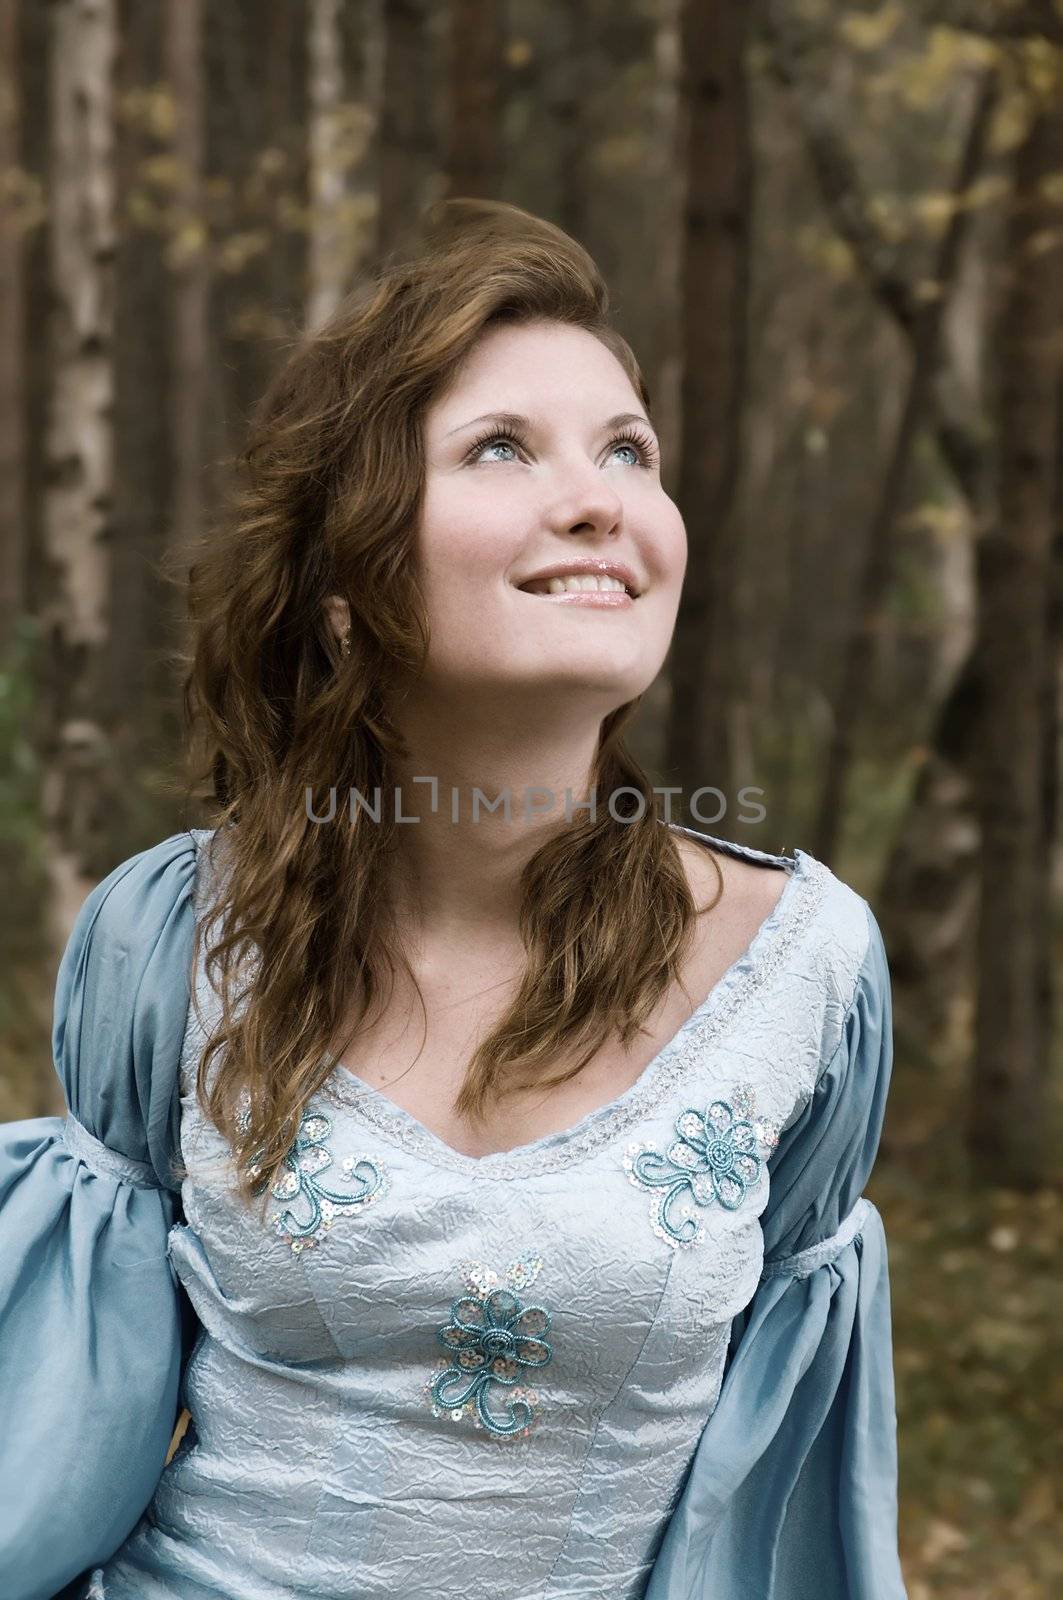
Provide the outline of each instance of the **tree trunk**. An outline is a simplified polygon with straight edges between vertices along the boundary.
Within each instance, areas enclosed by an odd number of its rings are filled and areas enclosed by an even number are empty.
[[[350,287],[359,246],[360,220],[349,185],[348,170],[364,156],[372,123],[365,105],[358,105],[348,97],[347,56],[338,0],[310,0],[308,7],[307,104],[308,191],[310,210],[307,265],[307,326],[318,327],[332,314]]]
[[[118,792],[107,819],[107,866],[152,840],[157,819],[143,803],[145,771],[153,767],[157,754],[148,748],[157,735],[157,673],[152,659],[160,641],[158,588],[151,571],[162,551],[173,500],[168,407],[171,387],[170,280],[164,261],[166,213],[148,176],[151,162],[168,149],[167,129],[151,113],[151,98],[165,81],[165,0],[119,0],[117,22],[119,37],[116,95],[122,114],[116,118],[117,244],[115,263],[114,412],[114,539],[110,552],[110,627],[107,651],[108,697],[112,707],[109,765]]]
[[[174,148],[178,166],[177,225],[171,230],[170,265],[172,276],[172,391],[170,409],[173,458],[173,496],[168,539],[173,547],[186,548],[200,532],[203,516],[204,421],[208,382],[210,268],[203,192],[204,146],[202,27],[205,15],[200,0],[168,0],[166,46],[168,74],[176,109]]]
[[[984,710],[977,771],[981,850],[976,1049],[969,1116],[970,1147],[978,1178],[1003,1185],[1029,1188],[1043,1179],[1050,1028],[1045,951],[1049,948],[1050,827],[1046,812],[1056,664],[1050,651],[1056,480],[1061,374],[1059,331],[1063,318],[1063,281],[1059,241],[1063,210],[1052,188],[1063,163],[1063,110],[1032,106],[1030,127],[1016,153],[1014,190],[996,337],[996,396],[1000,445],[998,525],[984,535],[978,551],[979,642]]]
[[[434,60],[424,0],[383,0],[383,74],[379,142],[379,205],[373,266],[382,264],[388,257],[408,247],[416,238],[421,211],[430,198],[432,167],[432,106],[431,83]]]
[[[888,599],[893,572],[896,529],[915,444],[927,412],[938,365],[941,324],[958,272],[961,246],[967,229],[968,212],[957,202],[939,248],[934,274],[935,293],[919,311],[913,335],[911,372],[891,456],[869,532],[859,586],[854,601],[853,623],[844,650],[820,801],[813,838],[813,853],[829,864],[836,854],[843,824],[846,783],[855,754],[856,733],[874,666],[883,611]],[[996,68],[987,69],[977,87],[971,121],[952,191],[957,200],[966,195],[981,170],[997,93]]]
[[[678,495],[688,533],[689,556],[684,592],[670,654],[671,698],[666,748],[667,783],[681,785],[683,814],[706,826],[736,813],[731,728],[741,685],[736,653],[742,629],[737,615],[737,533],[734,506],[741,457],[741,424],[747,383],[749,266],[752,171],[745,53],[749,20],[744,0],[725,0],[709,9],[685,0],[680,19],[681,72],[677,160],[687,180],[680,248],[680,296],[684,362],[681,384],[682,431]],[[705,793],[690,810],[696,791],[710,786],[723,794]]]
[[[56,0],[52,10],[51,69],[50,279],[53,309],[50,330],[52,385],[47,429],[44,534],[49,584],[42,608],[43,638],[40,736],[43,767],[43,827],[52,894],[55,940],[62,943],[87,892],[107,868],[106,826],[112,800],[106,659],[110,630],[111,551],[113,547],[115,158],[113,90],[116,49],[116,18],[113,0]]]
[[[447,167],[449,192],[454,196],[497,196],[502,175],[499,78],[501,69],[502,27],[499,0],[453,0],[450,10],[451,46],[449,67],[451,124]]]
[[[20,140],[21,114],[18,71],[19,0],[0,0],[0,172],[10,175],[0,213],[0,528],[4,529],[0,544],[0,651],[8,647],[11,626],[24,605],[24,567],[26,547],[24,455],[25,451],[23,339],[24,321],[24,255],[17,189],[10,181],[10,176],[22,171]]]

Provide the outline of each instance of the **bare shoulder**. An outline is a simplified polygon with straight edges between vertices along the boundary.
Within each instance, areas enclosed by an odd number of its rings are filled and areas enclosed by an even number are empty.
[[[678,835],[676,840],[687,875],[688,883],[700,904],[715,896],[722,879],[722,891],[719,902],[720,909],[728,901],[733,906],[744,905],[751,913],[759,913],[759,921],[770,913],[781,896],[790,874],[781,868],[747,861]]]
[[[704,962],[711,976],[721,961],[725,965],[744,951],[775,908],[791,875],[780,867],[754,864],[678,834],[676,840],[692,894],[699,907],[713,905],[707,915],[698,919],[697,954],[692,958],[696,969]]]

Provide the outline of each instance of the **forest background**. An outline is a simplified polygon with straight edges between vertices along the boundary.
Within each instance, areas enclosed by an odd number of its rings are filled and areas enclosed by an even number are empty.
[[[689,530],[688,582],[668,668],[645,699],[632,743],[656,782],[693,792],[709,771],[726,796],[756,785],[767,816],[754,827],[706,806],[693,825],[772,850],[806,848],[869,898],[883,927],[893,980],[896,1053],[891,1103],[870,1193],[889,1236],[899,1421],[901,1553],[911,1600],[1047,1600],[1063,1579],[1055,1451],[1062,1425],[1060,961],[1063,893],[1063,0],[582,0],[0,0],[0,872],[0,1120],[61,1110],[49,1045],[57,961],[82,898],[117,862],[194,822],[171,795],[181,733],[172,651],[182,640],[181,600],[159,574],[216,508],[253,406],[290,342],[410,239],[423,207],[444,194],[494,195],[555,221],[588,247],[611,285],[616,322],[642,359],[664,448],[663,476]]]

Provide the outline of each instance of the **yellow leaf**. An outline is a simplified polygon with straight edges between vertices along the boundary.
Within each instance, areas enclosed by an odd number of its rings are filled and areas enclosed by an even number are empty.
[[[798,232],[796,242],[797,248],[802,257],[828,273],[838,281],[850,280],[855,276],[856,268],[855,259],[849,245],[832,231],[826,232],[811,225],[804,225]]]
[[[604,173],[622,174],[637,171],[645,160],[646,150],[644,141],[638,129],[618,133],[599,142],[594,150],[594,163],[597,169]]]
[[[207,229],[200,218],[186,218],[171,236],[166,252],[166,261],[169,266],[178,269],[200,256],[205,248],[208,238]]]
[[[144,159],[140,164],[140,173],[146,182],[160,188],[173,190],[177,189],[183,180],[184,170],[181,164],[170,154],[158,154]]]
[[[895,72],[898,94],[913,109],[929,109],[952,90],[959,75],[971,65],[971,50],[969,40],[958,31],[942,27],[935,27],[930,30],[927,46],[917,53],[908,54],[897,67]]]
[[[914,203],[915,214],[923,222],[930,225],[934,231],[940,232],[948,223],[960,203],[953,194],[941,192],[924,194],[917,197]]]
[[[511,39],[507,44],[505,50],[505,60],[507,65],[515,70],[527,66],[533,56],[533,46],[527,39]]]
[[[243,270],[248,261],[261,254],[267,247],[267,237],[264,231],[233,233],[222,245],[218,257],[219,265],[223,271],[235,274]]]
[[[1033,111],[1029,95],[1021,90],[1012,89],[1002,95],[994,111],[988,143],[989,151],[994,154],[1006,154],[1017,148],[1027,136],[1032,121]]]
[[[876,13],[850,13],[844,16],[839,25],[839,31],[844,39],[856,50],[871,51],[881,48],[893,34],[903,19],[902,7],[888,0]]]
[[[1044,255],[1058,248],[1063,242],[1063,229],[1057,227],[1041,229],[1031,235],[1027,240],[1025,245],[1024,254],[1033,257]]]
[[[1002,174],[983,176],[972,183],[967,192],[966,202],[969,210],[975,210],[983,206],[993,205],[1010,195],[1010,186],[1006,177]]]
[[[1063,204],[1063,172],[1057,172],[1048,175],[1041,179],[1037,187],[1037,192],[1052,204]]]

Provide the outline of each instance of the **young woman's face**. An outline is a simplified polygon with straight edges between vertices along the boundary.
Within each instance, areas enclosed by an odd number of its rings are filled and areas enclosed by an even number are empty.
[[[541,711],[544,692],[586,715],[602,716],[644,692],[663,666],[673,633],[687,558],[686,533],[679,511],[661,485],[657,439],[623,367],[602,343],[584,330],[552,321],[492,327],[468,357],[452,387],[432,405],[425,417],[426,485],[416,551],[432,641],[420,689],[462,694],[498,704],[522,700]],[[638,597],[606,593],[591,600],[531,592],[524,585],[545,569],[577,567],[585,561],[619,565]],[[527,418],[516,437],[498,413]]]

